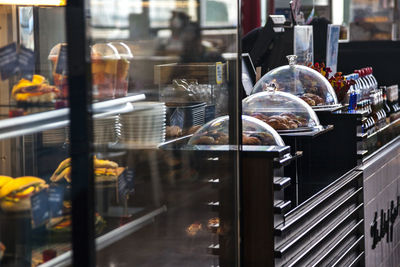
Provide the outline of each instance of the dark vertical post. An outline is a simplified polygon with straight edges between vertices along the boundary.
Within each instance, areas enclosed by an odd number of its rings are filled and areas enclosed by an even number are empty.
[[[199,0],[196,1],[197,9],[196,7],[197,20],[200,27],[200,28],[202,27],[202,23],[204,23],[204,21],[202,21],[201,14],[202,14],[201,11],[201,1]],[[206,7],[204,7],[204,10],[206,10]],[[204,4],[206,3],[205,1]]]
[[[39,39],[40,34],[39,15],[39,7],[35,6],[37,7],[32,7],[33,15],[34,38],[34,50],[36,51],[40,51],[40,37]],[[40,53],[35,53],[35,73],[40,74],[42,74],[40,64],[41,64],[40,59]],[[18,38],[20,38],[20,33],[18,33]],[[19,14],[19,9],[17,9],[18,11]]]
[[[233,163],[235,175],[234,174],[235,194],[235,200],[236,238],[237,242],[235,247],[237,256],[236,266],[240,266],[242,251],[240,242],[242,233],[241,228],[241,179],[241,157],[242,135],[242,92],[240,85],[242,81],[242,9],[242,1],[238,0],[237,3],[237,54],[235,80],[235,85],[233,94],[234,96],[234,106],[233,110],[230,110],[230,120],[233,126],[230,130],[234,133],[235,144],[238,150],[233,151]]]
[[[267,8],[268,10],[268,15],[271,15],[275,14],[275,0],[268,0]]]
[[[94,204],[92,142],[91,82],[90,59],[90,54],[88,42],[86,36],[85,7],[85,0],[68,0],[66,11],[66,22],[68,49],[68,71],[70,118],[70,150],[72,165],[72,234],[73,266],[95,267],[94,219]]]
[[[274,241],[273,194],[273,163],[272,159],[267,159],[261,152],[247,151],[242,153],[242,166],[243,170],[242,181],[242,195],[243,201],[242,210],[242,224],[244,225],[242,233],[242,266],[250,267],[267,266],[274,266]]]
[[[261,4],[260,0],[247,0],[243,2],[242,7],[242,31],[244,35],[256,28],[260,27],[261,23],[261,12],[263,12],[263,10],[261,10]]]

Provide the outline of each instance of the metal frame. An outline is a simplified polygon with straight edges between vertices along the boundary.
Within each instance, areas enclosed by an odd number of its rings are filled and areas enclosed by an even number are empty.
[[[242,36],[242,21],[241,10],[242,2],[241,0],[237,0],[237,51],[235,89],[232,103],[235,105],[229,111],[231,122],[234,117],[234,123],[229,123],[234,127],[230,129],[231,136],[233,132],[235,139],[232,144],[237,145],[239,149],[234,153],[235,157],[233,157],[234,176],[235,192],[235,206],[236,234],[235,238],[237,242],[235,247],[236,257],[236,266],[241,266],[242,262],[241,256],[243,247],[241,242],[240,242],[242,234],[241,214],[242,200],[242,185],[242,152],[242,121],[241,117],[242,113],[242,101],[243,93],[241,89],[242,57],[242,42],[241,44]]]
[[[91,106],[92,102],[91,79],[90,56],[88,41],[86,37],[85,0],[68,0],[66,10],[66,22],[68,50],[68,69],[69,73],[68,78],[69,90],[70,120],[70,149],[72,168],[72,240],[73,266],[81,266],[94,267],[96,259],[95,254],[94,207],[94,187],[92,145],[92,115]]]

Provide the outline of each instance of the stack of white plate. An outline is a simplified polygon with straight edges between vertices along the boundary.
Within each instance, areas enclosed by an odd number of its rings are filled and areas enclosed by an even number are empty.
[[[113,116],[111,117],[104,118],[98,119],[93,119],[93,124],[94,144],[99,145],[103,145],[111,143],[115,143],[118,142],[121,135],[121,125],[119,121],[119,116]]]
[[[166,124],[166,108],[165,103],[155,102],[140,102],[138,103],[133,103],[134,111],[126,114],[121,115],[120,121],[122,125],[122,129],[121,141],[125,143],[137,145],[150,146],[165,142]]]
[[[60,128],[48,130],[43,131],[42,136],[42,142],[44,146],[55,146],[62,145],[69,142],[68,137],[68,127],[64,127]]]

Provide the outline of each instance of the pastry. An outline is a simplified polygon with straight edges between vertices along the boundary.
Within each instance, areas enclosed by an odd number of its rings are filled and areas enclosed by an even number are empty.
[[[188,135],[193,134],[198,131],[201,127],[201,125],[193,125],[187,132]]]
[[[261,139],[259,139],[255,137],[250,137],[246,135],[244,135],[242,136],[243,140],[242,138],[243,145],[260,145],[262,144],[260,140]]]
[[[173,137],[171,138],[178,137],[182,136],[182,129],[178,126],[167,126],[166,129],[166,136],[169,137]]]
[[[215,139],[213,137],[204,135],[205,136],[200,136],[193,141],[192,144],[195,145],[213,145],[215,143]]]
[[[259,139],[260,140],[262,145],[275,145],[276,143],[274,138],[271,134],[262,132],[258,133],[254,133],[250,135],[250,137],[254,137]]]
[[[270,126],[276,130],[288,130],[290,129],[289,126],[276,119],[272,119],[267,122]]]
[[[308,105],[313,106],[317,105],[316,104],[314,100],[310,98],[305,96],[301,96],[300,98],[305,101]]]
[[[227,135],[222,135],[220,136],[219,136],[216,140],[215,144],[220,145],[227,145],[229,142],[229,136]]]
[[[324,102],[323,98],[322,98],[319,96],[315,94],[309,93],[305,93],[303,96],[307,97],[311,99],[315,102],[315,105],[320,105],[324,104]]]

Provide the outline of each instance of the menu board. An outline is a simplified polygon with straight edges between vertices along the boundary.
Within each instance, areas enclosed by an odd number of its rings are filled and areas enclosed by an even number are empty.
[[[26,48],[22,45],[19,50],[18,56],[18,60],[19,68],[22,77],[31,80],[34,74],[35,62],[35,52],[30,49]]]
[[[0,69],[1,79],[4,80],[8,79],[15,74],[20,73],[22,78],[32,79],[34,73],[35,65],[35,55],[34,51],[23,46],[18,47],[16,43],[12,43],[8,45],[0,48]]]
[[[62,216],[65,187],[61,186],[51,186],[49,190],[49,202],[50,216],[53,218]]]
[[[30,197],[31,205],[32,223],[32,227],[35,228],[40,226],[44,224],[50,219],[49,204],[48,194],[46,190],[43,190]]]
[[[5,80],[17,73],[19,67],[18,65],[17,44],[13,43],[8,45],[1,48],[0,49],[0,66],[1,80]]]
[[[127,169],[119,176],[118,183],[118,193],[121,199],[125,199],[128,195],[134,192],[134,170],[132,169]]]

